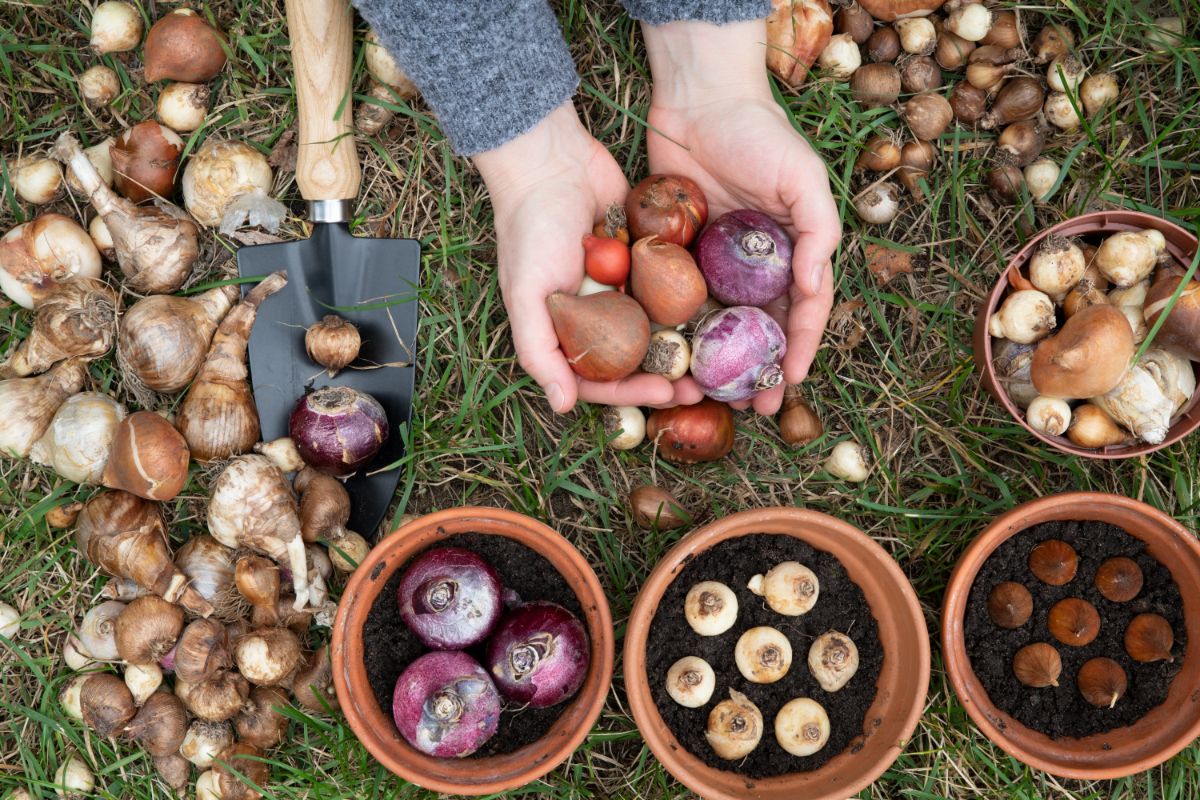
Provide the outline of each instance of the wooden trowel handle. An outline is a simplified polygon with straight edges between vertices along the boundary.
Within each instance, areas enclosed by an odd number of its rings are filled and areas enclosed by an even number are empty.
[[[353,103],[350,91],[353,60],[352,33],[352,12],[348,0],[285,0],[298,109],[299,142],[296,171],[296,179],[303,197],[308,200],[342,200],[356,198],[361,176],[355,141],[350,123]]]

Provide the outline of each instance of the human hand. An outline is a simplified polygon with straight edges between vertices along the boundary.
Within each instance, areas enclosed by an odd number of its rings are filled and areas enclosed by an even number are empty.
[[[560,350],[545,299],[556,291],[576,293],[584,276],[582,238],[612,203],[623,203],[629,187],[623,172],[607,150],[585,130],[569,101],[558,108],[530,131],[497,148],[473,158],[488,187],[494,209],[500,289],[509,314],[516,353],[522,366],[545,392],[552,411],[567,412],[580,400],[602,404],[663,406],[698,402],[699,391],[691,382],[676,386],[660,376],[637,373],[620,381],[601,383],[579,379]]]
[[[787,335],[788,349],[783,365],[786,383],[795,384],[805,380],[833,304],[833,277],[830,259],[841,237],[841,225],[829,187],[825,165],[794,128],[771,94],[764,63],[765,25],[762,20],[718,26],[701,22],[685,21],[644,28],[654,83],[647,144],[651,172],[688,176],[702,188],[708,201],[710,219],[737,208],[753,208],[768,214],[783,226],[794,243],[792,288],[766,309],[781,323]],[[774,414],[780,407],[784,389],[782,385],[757,395],[751,403],[759,413]]]

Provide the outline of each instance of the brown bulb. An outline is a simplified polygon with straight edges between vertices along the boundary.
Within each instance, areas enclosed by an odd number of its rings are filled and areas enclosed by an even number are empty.
[[[966,63],[970,55],[977,47],[976,43],[965,40],[944,29],[939,37],[933,56],[940,66],[948,70],[956,70]]]
[[[1004,128],[997,139],[998,149],[1011,155],[1016,166],[1023,167],[1035,161],[1044,149],[1045,141],[1043,130],[1036,119],[1029,119],[1016,122]]]
[[[874,27],[874,20],[871,15],[856,2],[852,2],[838,9],[834,20],[836,33],[844,33],[849,34],[856,44],[862,45],[868,41],[872,35]]]
[[[1095,586],[1105,598],[1114,602],[1127,602],[1137,596],[1143,585],[1143,573],[1135,561],[1126,557],[1114,557],[1103,562],[1097,570],[1095,577]]]
[[[1031,616],[1033,608],[1033,600],[1030,592],[1025,586],[1014,582],[1004,582],[997,585],[989,595],[987,606],[989,615],[995,624],[1005,629],[1015,629],[1025,624]]]
[[[643,484],[630,492],[627,502],[633,518],[639,527],[648,530],[655,529],[665,531],[679,528],[687,524],[692,519],[670,492],[651,484]]]
[[[1022,170],[1018,167],[1001,151],[995,157],[985,176],[989,188],[994,196],[1003,203],[1015,203],[1020,199],[1022,190],[1025,186]]]
[[[913,56],[904,60],[900,69],[901,85],[904,92],[911,93],[917,93],[933,90],[943,85],[941,68],[931,56]]]
[[[1101,657],[1089,660],[1080,667],[1076,677],[1076,684],[1084,698],[1092,705],[1102,708],[1113,708],[1125,692],[1127,685],[1126,674],[1119,664],[1111,659]]]
[[[820,437],[824,432],[822,423],[816,412],[801,396],[796,386],[789,386],[785,394],[778,420],[781,438],[789,445],[805,445]]]
[[[951,91],[949,100],[954,117],[957,121],[966,125],[973,125],[983,117],[987,110],[987,92],[972,85],[966,81],[959,81]]]
[[[1021,648],[1014,657],[1012,667],[1014,674],[1023,685],[1034,688],[1057,687],[1062,668],[1061,656],[1054,647],[1046,643],[1036,643]]]
[[[339,316],[331,314],[310,326],[305,334],[305,346],[308,356],[316,363],[326,368],[328,375],[332,377],[358,357],[362,341],[357,327]]]
[[[862,65],[853,74],[850,80],[851,95],[866,109],[888,106],[896,101],[902,89],[901,73],[894,64],[884,62]]]
[[[866,43],[866,50],[868,58],[873,62],[894,62],[901,52],[899,37],[895,29],[889,26],[884,26],[875,30]]]
[[[1101,621],[1098,613],[1094,607],[1086,601],[1078,598],[1067,598],[1058,602],[1051,608],[1047,618],[1047,626],[1052,635],[1061,642],[1071,646],[1082,647],[1092,642],[1099,633]]]
[[[900,164],[901,150],[891,138],[877,133],[865,142],[864,148],[857,159],[855,165],[856,169],[864,169],[876,172],[887,172],[895,169]]]
[[[998,94],[990,111],[982,119],[981,126],[986,129],[992,129],[1035,117],[1042,107],[1045,97],[1045,92],[1039,79],[1027,76],[1020,76],[1008,81]]]
[[[921,179],[926,178],[932,168],[936,158],[936,150],[930,142],[915,140],[906,143],[901,149],[900,164],[897,176],[909,193],[918,198],[922,198],[924,194],[920,183]]]
[[[1028,561],[1029,568],[1035,577],[1047,584],[1057,586],[1063,585],[1075,578],[1078,562],[1076,551],[1066,542],[1054,538],[1040,543],[1031,550]]]
[[[1016,14],[1012,11],[993,12],[992,24],[987,34],[978,44],[985,46],[992,45],[1004,48],[1018,48],[1021,43],[1021,30]]]
[[[104,738],[114,737],[122,733],[126,726],[134,717],[137,710],[130,691],[122,679],[112,674],[104,673],[95,675],[86,680],[80,693],[80,701],[83,721],[99,735]]]
[[[1164,660],[1173,661],[1171,651],[1174,641],[1172,628],[1169,622],[1159,614],[1145,613],[1134,617],[1126,629],[1124,636],[1124,643],[1126,651],[1134,660],[1144,664]]]

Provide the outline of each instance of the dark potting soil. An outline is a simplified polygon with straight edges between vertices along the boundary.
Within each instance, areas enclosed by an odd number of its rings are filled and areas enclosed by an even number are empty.
[[[1124,630],[1138,613],[1156,613],[1166,618],[1174,630],[1174,653],[1181,654],[1186,646],[1180,591],[1167,568],[1147,553],[1142,542],[1115,525],[1094,521],[1057,521],[1037,525],[1008,539],[984,562],[969,596],[964,627],[966,650],[974,670],[993,703],[1026,726],[1054,737],[1081,738],[1133,723],[1164,700],[1182,661],[1142,664],[1129,657],[1124,648]],[[1090,644],[1080,648],[1059,643],[1047,629],[1047,613],[1056,602],[1067,597],[1080,597],[1094,606],[1102,619],[1099,634]],[[1082,663],[1099,656],[1112,658],[1126,671],[1127,691],[1114,708],[1095,708],[1078,692],[1074,677]],[[1063,664],[1058,687],[1030,688],[1019,683],[1011,669],[1014,655],[1021,647],[1037,642],[1052,644],[1059,653]],[[1029,550],[1046,539],[1060,539],[1071,545],[1079,555],[1076,576],[1064,586],[1049,586],[1032,575],[1028,568]],[[987,599],[993,587],[1008,580],[1023,584],[1032,593],[1034,609],[1030,620],[1014,631],[995,626],[987,612]],[[1094,586],[1094,574],[1101,563],[1116,555],[1134,559],[1143,572],[1144,586],[1133,600],[1122,603],[1108,601]]]
[[[753,534],[722,542],[691,560],[668,586],[649,629],[645,663],[652,696],[663,719],[685,749],[712,767],[756,779],[817,769],[847,748],[861,746],[854,740],[873,731],[879,720],[864,719],[874,699],[883,658],[877,624],[863,594],[836,558],[787,535]],[[731,688],[745,694],[763,713],[764,731],[760,744],[745,759],[730,761],[717,757],[704,737],[709,714],[715,705],[728,697]],[[797,617],[781,616],[745,587],[750,578],[783,561],[799,561],[819,577],[819,598],[812,611]],[[733,649],[742,633],[756,626],[772,626],[786,635],[793,648],[792,666],[783,679],[771,684],[756,684],[745,679],[736,668]],[[779,747],[774,735],[774,721],[779,708],[798,697],[810,697],[825,707],[832,729],[826,747],[811,756],[795,757]],[[728,585],[738,597],[738,617],[733,627],[723,635],[706,637],[695,634],[684,616],[685,595],[694,584],[710,579]],[[853,639],[861,656],[859,670],[842,689],[833,693],[825,692],[808,670],[807,657],[812,640],[830,630],[838,630]],[[717,684],[710,702],[699,708],[685,708],[672,700],[665,688],[667,671],[680,657],[700,656],[713,667]]]
[[[397,590],[406,568],[402,567],[394,572],[370,609],[362,630],[366,671],[373,691],[386,717],[392,719],[392,700],[395,684],[405,667],[428,650],[403,622],[399,613]],[[578,599],[565,580],[547,559],[516,541],[503,536],[472,534],[458,534],[444,539],[430,547],[453,546],[471,550],[483,558],[499,572],[504,586],[514,590],[524,601],[545,600],[562,605],[583,621],[582,609]],[[504,706],[496,733],[470,758],[510,753],[541,738],[562,713],[563,705],[539,709],[513,704]],[[466,651],[482,663],[485,649],[482,645]]]

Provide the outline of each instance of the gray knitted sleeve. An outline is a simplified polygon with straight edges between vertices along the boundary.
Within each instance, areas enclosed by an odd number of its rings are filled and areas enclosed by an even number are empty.
[[[456,152],[469,156],[494,148],[530,129],[574,94],[579,80],[554,14],[546,0],[459,0],[453,4],[434,0],[352,0],[361,14],[376,29],[381,41],[420,90]],[[630,15],[651,25],[686,19],[721,23],[766,17],[770,9],[770,0],[622,0]]]
[[[631,17],[650,24],[657,25],[679,20],[695,20],[721,24],[737,21],[765,18],[771,11],[771,0],[621,0]]]
[[[435,0],[353,0],[360,13],[377,32],[384,45],[412,80],[436,115],[455,152],[468,156],[492,149],[530,129],[573,94],[579,80],[556,19],[546,0],[460,0],[451,4]]]

